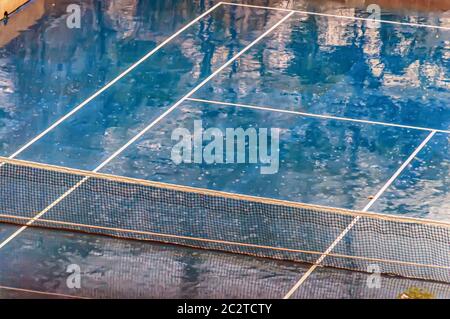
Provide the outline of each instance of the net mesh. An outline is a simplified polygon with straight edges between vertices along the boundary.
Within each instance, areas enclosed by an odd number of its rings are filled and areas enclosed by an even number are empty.
[[[122,238],[154,241],[292,261],[314,263],[357,216],[358,221],[323,261],[322,265],[366,272],[375,264],[382,273],[414,278],[450,283],[450,224],[445,223],[322,207],[271,199],[240,195],[89,172],[4,158],[0,158],[0,222],[85,232]]]

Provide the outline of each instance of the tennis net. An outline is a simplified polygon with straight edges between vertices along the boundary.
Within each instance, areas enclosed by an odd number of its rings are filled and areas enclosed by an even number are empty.
[[[358,222],[323,260],[321,265],[366,272],[375,264],[381,273],[419,279],[450,283],[450,223],[399,217],[325,207],[265,198],[242,195],[90,172],[0,157],[0,222],[91,233],[129,239],[154,241],[290,261],[314,263],[356,217],[360,216]]]

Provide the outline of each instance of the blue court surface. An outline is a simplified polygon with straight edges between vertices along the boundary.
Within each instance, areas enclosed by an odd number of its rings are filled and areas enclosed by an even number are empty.
[[[75,1],[34,0],[0,26],[0,151],[2,176],[0,234],[0,298],[397,298],[408,289],[422,289],[435,298],[450,298],[450,21],[440,8],[428,10],[383,8],[375,26],[364,8],[352,8],[334,1],[241,1],[234,3],[201,0],[137,1],[90,0],[81,2],[81,28],[68,28],[66,8]],[[175,245],[37,227],[38,220],[61,212],[86,214],[86,220],[103,220],[93,213],[108,206],[103,193],[88,199],[86,194],[73,198],[84,182],[75,178],[64,188],[46,176],[45,183],[57,197],[45,196],[46,190],[29,175],[27,189],[13,178],[7,159],[56,166],[62,168],[162,183],[256,198],[311,205],[328,210],[359,212],[378,216],[377,224],[367,223],[357,214],[334,219],[323,213],[322,232],[304,224],[299,229],[307,230],[303,239],[316,254],[300,263],[288,258],[272,258]],[[260,173],[267,163],[173,162],[174,132],[178,127],[193,133],[196,123],[225,133],[229,127],[260,130],[275,128],[279,131],[277,170],[269,174]],[[393,267],[381,276],[381,287],[369,287],[370,275],[358,266],[359,259],[343,262],[331,261],[330,252],[368,258],[373,261],[397,260],[395,252],[408,250],[394,236],[410,236],[410,242],[428,240],[421,247],[434,258],[405,258],[404,267],[428,267],[448,274],[428,276],[428,271],[406,272],[402,278]],[[281,229],[247,221],[244,213],[242,220],[226,219],[231,224],[248,226],[239,235],[255,245],[254,234],[270,234],[269,245],[279,246],[283,239],[301,236]],[[208,222],[194,214],[180,219],[161,218],[184,236],[186,223],[208,238],[216,234],[202,226],[216,223],[214,214]],[[81,268],[81,289],[67,287],[68,266],[74,264]],[[125,207],[109,218],[122,228],[132,209]],[[10,213],[36,219],[24,226],[11,224]],[[400,233],[382,231],[373,235],[387,218]],[[360,251],[357,241],[364,247],[388,247],[392,252]],[[127,190],[120,190],[121,204],[126,205]]]
[[[246,256],[147,243],[143,244],[137,241],[118,240],[106,237],[37,229],[30,229],[2,251],[2,266],[0,273],[2,280],[0,291],[0,298],[197,298],[281,298],[309,268],[308,264],[290,263]],[[291,298],[396,298],[412,287],[417,287],[430,293],[436,298],[450,298],[450,293],[446,284],[386,276],[381,278],[381,287],[376,289],[367,289],[367,282],[371,280],[368,274],[358,272],[325,268],[317,269],[311,276]],[[81,289],[69,289],[66,284],[67,276],[66,268],[68,264],[78,264],[82,270]],[[2,226],[0,234],[8,230],[8,226]]]

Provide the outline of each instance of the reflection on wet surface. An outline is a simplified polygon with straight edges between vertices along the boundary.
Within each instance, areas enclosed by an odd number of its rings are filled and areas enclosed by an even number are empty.
[[[307,269],[307,265],[289,263],[224,253],[134,241],[119,240],[111,238],[30,228],[26,230],[23,234],[0,251],[0,285],[77,295],[86,297],[171,298],[281,298],[295,281],[297,277]],[[82,276],[81,289],[74,291],[66,287],[67,267],[71,264],[76,264],[80,266]]]
[[[23,235],[0,252],[0,286],[19,288],[91,298],[282,298],[310,266],[297,263],[291,263],[224,253],[134,241],[117,240],[112,238],[30,228]],[[292,298],[397,298],[402,293],[414,287],[430,292],[436,298],[450,298],[448,285],[393,277],[382,277],[380,288],[368,288],[369,275],[363,273],[327,268],[319,268],[296,293]],[[72,264],[79,264],[81,272],[81,288],[76,290],[67,288],[67,267]],[[37,298],[36,294],[0,288],[0,298]],[[39,295],[39,297],[55,298],[64,296]],[[0,230],[13,226],[1,225]]]
[[[360,209],[421,141],[424,132],[350,123],[342,123],[208,105],[191,102],[185,104],[105,170],[118,174],[242,193]],[[362,21],[296,14],[215,78],[195,95],[200,98],[347,117],[443,129],[450,127],[450,30],[384,24],[378,29],[370,28]],[[212,1],[86,0],[82,6],[82,29],[68,30],[66,23],[68,0],[57,1],[37,0],[0,27],[0,155],[8,156],[96,91],[181,27],[216,3]],[[73,294],[65,285],[67,264],[76,263],[82,267],[86,288],[76,293],[89,297],[201,297],[281,298],[308,266],[185,248],[42,230],[29,229],[0,250],[0,285]],[[20,158],[91,170],[176,101],[280,19],[283,13],[232,6],[221,8],[196,24],[75,116],[25,152]],[[221,167],[176,167],[168,161],[170,131],[180,124],[187,125],[196,118],[213,127],[262,125],[283,128],[282,159],[279,175],[262,178],[254,167],[235,166]],[[449,221],[448,195],[449,191],[448,135],[438,134],[374,207],[376,211]],[[448,297],[448,291],[438,284],[393,279],[380,290],[368,290],[365,284],[366,275],[325,270],[316,271],[296,297],[395,298],[402,290],[412,285],[422,285],[439,297]],[[450,27],[449,7],[442,2],[424,2],[381,1],[383,19]],[[352,16],[368,16],[362,2],[322,1],[247,1],[253,4]],[[0,240],[7,239],[18,227],[0,225]],[[20,293],[0,288],[0,297],[13,297]]]
[[[424,132],[373,125],[363,125],[345,122],[298,117],[288,114],[265,112],[229,107],[222,107],[205,103],[188,102],[184,104],[160,125],[157,132],[150,132],[105,168],[105,172],[115,174],[237,193],[353,209],[362,209],[367,203],[370,195],[376,193],[409,155],[426,136]],[[201,120],[205,129],[213,127],[225,132],[227,127],[253,128],[258,129],[276,127],[281,129],[279,147],[279,171],[274,174],[261,175],[260,164],[174,164],[171,158],[173,142],[170,137],[174,127],[183,127],[193,133],[194,120]]]

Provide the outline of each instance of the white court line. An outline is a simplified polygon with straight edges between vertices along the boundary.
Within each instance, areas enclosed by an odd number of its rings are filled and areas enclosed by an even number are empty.
[[[331,14],[314,12],[298,10],[289,9],[276,7],[271,7],[255,5],[235,3],[221,2],[225,5],[228,5],[244,7],[256,8],[274,10],[288,12],[292,12],[310,15],[329,17],[345,19],[352,20],[358,20],[362,21],[386,23],[387,24],[402,25],[418,27],[422,27],[435,29],[450,30],[450,27],[422,24],[417,23],[401,22],[379,19],[375,19],[359,17],[351,16],[346,16]]]
[[[12,234],[2,242],[0,244],[0,249],[1,249],[26,229],[43,215],[59,203],[66,197],[69,195],[85,182],[88,178],[89,177],[85,177],[68,190],[56,200],[48,206],[38,214],[31,219],[23,226],[18,229]]]
[[[433,131],[441,133],[450,134],[450,130],[442,130],[423,127],[414,126],[383,122],[351,118],[334,116],[330,115],[325,115],[296,111],[280,109],[273,108],[265,106],[259,106],[237,103],[233,103],[210,100],[194,98],[187,98],[186,100],[197,102],[229,106],[259,110],[281,113],[283,113],[302,116],[315,118],[336,120],[340,121],[344,121],[385,126],[402,128],[432,132]]]
[[[51,131],[80,110],[85,106],[112,86],[128,74],[167,44],[194,24],[213,11],[223,3],[219,1],[219,3],[209,9],[195,19],[190,22],[182,28],[165,40],[152,50],[111,81],[80,104],[68,113],[55,122],[45,130],[24,145],[10,156],[9,157],[10,159],[14,158]]]
[[[361,216],[356,216],[353,220],[328,248],[320,257],[299,280],[289,291],[282,299],[289,299],[292,295],[303,283],[331,252],[336,246],[354,226],[359,220],[360,220]],[[422,142],[409,157],[399,168],[395,173],[384,185],[378,192],[370,202],[364,207],[363,212],[367,212],[372,206],[388,188],[398,177],[404,170],[414,159],[420,151],[424,148],[434,135],[435,135],[436,131],[432,131]]]
[[[173,111],[188,98],[202,87],[213,78],[256,44],[274,30],[291,16],[293,12],[289,13],[281,19],[269,29],[248,45],[232,58],[225,63],[178,101],[162,114],[154,120],[145,128],[136,135],[104,161],[95,168],[92,172],[97,172],[115,158],[152,128]],[[25,225],[20,228],[0,244],[0,249],[16,237],[43,215],[69,195],[90,178],[86,177],[72,187],[51,204],[38,214]]]
[[[15,291],[22,292],[31,293],[35,294],[53,296],[62,297],[74,299],[89,299],[91,298],[77,296],[73,295],[70,295],[59,293],[46,292],[34,290],[29,289],[17,288],[6,286],[1,286],[0,284],[0,289]]]

